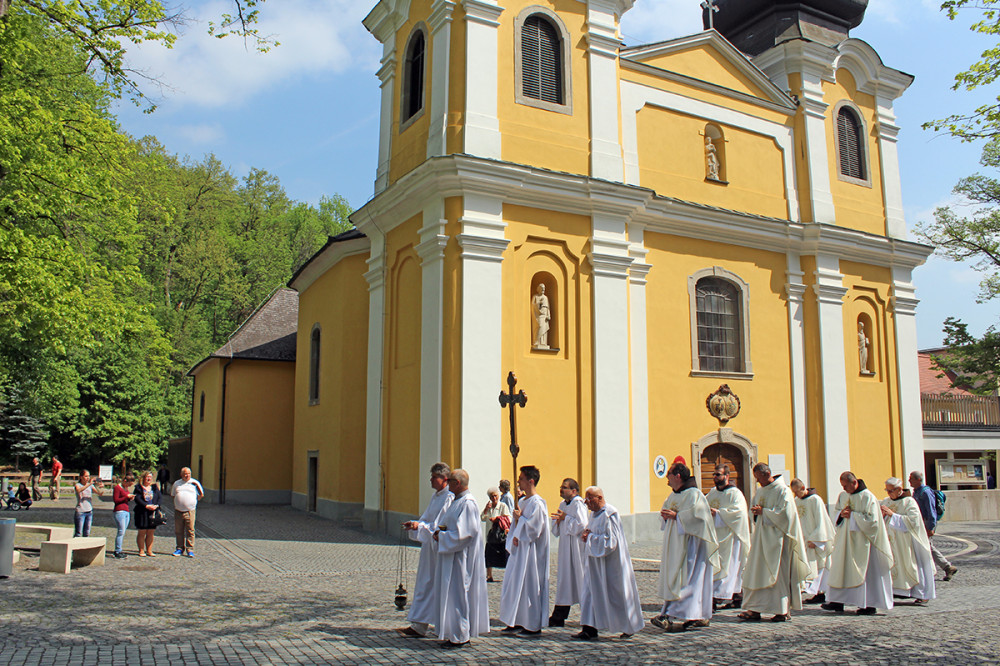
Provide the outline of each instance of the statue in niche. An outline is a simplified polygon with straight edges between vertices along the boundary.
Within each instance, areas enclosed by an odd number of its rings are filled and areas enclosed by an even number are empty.
[[[535,349],[549,349],[548,338],[551,317],[549,301],[545,293],[545,285],[540,283],[536,288],[536,292],[532,297],[531,303],[533,316],[536,322],[536,332],[533,347]]]
[[[717,150],[711,137],[706,135],[705,147],[707,168],[707,179],[719,181],[720,177],[719,173],[720,167],[720,163],[718,157]]]
[[[863,322],[858,321],[858,345],[860,370],[862,374],[873,374],[868,367],[869,346],[870,342],[868,338],[866,337]]]

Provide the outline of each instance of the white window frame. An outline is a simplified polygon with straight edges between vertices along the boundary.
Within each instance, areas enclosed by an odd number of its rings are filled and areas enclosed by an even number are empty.
[[[870,188],[872,187],[872,177],[870,159],[870,147],[868,141],[868,127],[864,115],[859,107],[849,100],[842,100],[834,106],[832,118],[836,161],[836,170],[839,180]],[[839,131],[839,118],[841,110],[846,107],[852,112],[859,123],[859,161],[867,178],[861,179],[843,174],[841,170],[841,151]]]
[[[553,11],[545,7],[535,5],[524,8],[516,18],[514,24],[514,37],[515,41],[514,58],[515,82],[514,80],[515,103],[569,115],[573,114],[573,108],[570,35],[563,22]],[[535,15],[541,15],[555,27],[559,35],[562,72],[563,104],[557,104],[523,95],[522,90],[523,63],[522,52],[522,37],[523,25],[528,18]]]

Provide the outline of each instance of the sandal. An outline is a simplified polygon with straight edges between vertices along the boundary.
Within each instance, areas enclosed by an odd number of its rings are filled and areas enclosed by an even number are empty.
[[[718,606],[718,610],[723,610],[740,608],[737,604],[731,600]]]
[[[772,617],[770,621],[773,622],[785,622],[790,620],[790,614],[780,614]]]
[[[740,621],[761,621],[761,617],[760,613],[753,611],[745,611],[737,615],[737,616]]]

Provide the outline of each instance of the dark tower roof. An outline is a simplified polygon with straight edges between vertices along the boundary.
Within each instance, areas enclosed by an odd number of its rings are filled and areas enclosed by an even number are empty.
[[[863,19],[869,0],[807,0],[798,2],[782,0],[716,0],[716,5],[720,10],[714,14],[714,28],[745,54],[755,56],[783,42],[795,39],[802,39],[832,46],[847,38],[850,29],[858,26]],[[706,29],[709,24],[707,10],[703,10],[703,19]]]

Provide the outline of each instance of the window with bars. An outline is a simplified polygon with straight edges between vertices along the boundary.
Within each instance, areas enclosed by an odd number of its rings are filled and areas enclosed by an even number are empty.
[[[403,88],[403,102],[401,123],[411,119],[423,109],[424,93],[425,41],[423,31],[417,30],[412,36],[406,51],[406,55],[404,63]]]
[[[861,180],[867,180],[862,127],[862,123],[854,111],[846,107],[841,107],[837,115],[837,130],[840,173],[844,176]]]
[[[743,368],[741,330],[741,295],[739,289],[729,281],[714,277],[699,279],[696,285],[696,313],[699,369],[703,371],[726,372],[743,372]]]
[[[521,84],[523,96],[559,105],[564,104],[562,46],[557,28],[548,20],[540,15],[536,14],[530,16],[524,21],[521,32]]]
[[[311,333],[310,342],[309,381],[309,400],[310,404],[318,404],[319,396],[320,351],[321,332],[317,324],[313,329]]]

